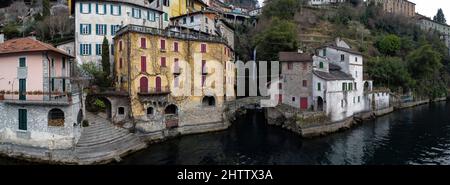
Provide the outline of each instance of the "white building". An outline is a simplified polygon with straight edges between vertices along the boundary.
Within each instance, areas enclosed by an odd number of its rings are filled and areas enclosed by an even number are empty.
[[[181,26],[199,31],[213,35],[217,35],[215,22],[218,17],[217,13],[212,11],[207,10],[203,10],[201,11],[194,12],[187,14],[186,14],[171,18],[172,26]]]
[[[327,59],[327,60],[314,60],[313,81],[313,98],[316,110],[325,111],[332,121],[337,121],[342,120],[360,112],[367,111],[366,106],[366,100],[364,96],[363,65],[363,58],[361,53],[352,50],[349,45],[340,39],[336,39],[335,42],[318,49],[318,55]]]
[[[163,12],[150,7],[150,3],[145,0],[111,0],[105,1],[83,0],[77,0],[75,3],[75,8],[74,13],[76,18],[75,25],[75,48],[76,58],[79,64],[92,61],[100,64],[102,48],[102,43],[105,36],[111,45],[110,48],[110,52],[112,56],[114,48],[112,39],[117,31],[123,26],[130,24],[138,25],[157,28],[165,28],[168,24],[168,19],[163,18]],[[114,57],[110,57],[112,64]]]
[[[441,37],[441,38],[445,43],[448,48],[450,53],[450,26],[446,24],[443,24],[436,22],[429,18],[418,14],[418,19],[417,23],[423,31],[436,31],[440,33]]]
[[[342,3],[346,1],[347,0],[309,0],[308,4],[311,5],[327,5],[331,4]]]

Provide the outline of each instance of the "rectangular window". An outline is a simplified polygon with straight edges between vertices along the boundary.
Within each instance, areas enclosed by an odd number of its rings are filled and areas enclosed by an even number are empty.
[[[80,3],[80,13],[85,14],[90,14],[91,12],[91,4],[89,3]]]
[[[288,64],[288,70],[292,70],[293,68],[293,64],[294,63],[290,62]]]
[[[121,69],[123,66],[123,59],[121,57],[119,60],[119,68]]]
[[[146,71],[146,56],[141,56],[141,72],[145,73]]]
[[[294,97],[292,97],[292,102],[295,102],[296,98]]]
[[[111,25],[111,35],[114,36],[120,28],[122,26],[118,25]]]
[[[155,20],[155,12],[149,10],[148,12],[147,10],[147,19],[150,21],[154,22]]]
[[[352,91],[353,89],[353,83],[348,83],[348,87],[349,91]]]
[[[356,56],[355,58],[355,62],[358,62],[358,58]]]
[[[161,67],[166,67],[166,57],[161,57]]]
[[[347,83],[342,83],[342,91],[346,91],[347,89]]]
[[[169,5],[169,0],[163,0],[163,5],[168,7]]]
[[[317,84],[317,90],[320,91],[321,91],[321,83],[319,81]]]
[[[141,47],[142,49],[146,49],[146,38],[141,38]]]
[[[187,20],[185,16],[183,19],[183,24],[186,24],[187,22]]]
[[[132,17],[138,19],[142,18],[141,17],[141,10],[137,8],[132,8]]]
[[[65,69],[66,67],[66,61],[64,57],[62,59],[62,69]]]
[[[201,46],[201,53],[206,53],[206,44],[202,43]]]
[[[326,54],[326,48],[324,48],[323,51],[323,56],[326,56],[327,52]]]
[[[174,52],[178,52],[178,42],[174,42]]]
[[[97,2],[96,7],[96,13],[100,15],[105,15],[107,10],[105,9],[107,9],[106,4],[98,4]]]
[[[111,4],[111,15],[118,16],[122,15],[121,14],[121,6],[119,5],[115,5]]]
[[[91,55],[91,44],[80,44],[80,55],[87,56],[87,55]]]
[[[100,56],[101,54],[102,56],[102,44],[96,44],[96,55]]]
[[[360,96],[358,96],[358,104],[360,101]]]
[[[83,35],[90,35],[91,33],[91,24],[80,24],[80,34]]]
[[[165,50],[165,40],[161,40],[160,43],[160,48],[161,50]]]
[[[114,45],[112,43],[110,46],[111,50],[111,54],[114,55]]]
[[[357,84],[358,83],[354,82],[354,89],[357,90]]]
[[[122,51],[123,47],[123,42],[121,41],[119,41],[119,51]]]
[[[303,87],[307,87],[307,80],[303,80],[302,83]]]
[[[208,24],[208,19],[209,18],[205,17],[205,23]]]
[[[342,54],[341,57],[341,61],[344,61],[345,59],[345,55]]]
[[[20,59],[19,57],[19,67],[26,67],[26,58],[25,57],[21,57]]]
[[[168,21],[168,14],[166,13],[164,13],[164,21]]]
[[[193,23],[194,21],[194,16],[191,16],[190,19],[190,23]]]
[[[106,35],[107,31],[107,27],[106,24],[97,24],[96,27],[96,34],[99,35]]]
[[[18,117],[19,121],[19,130],[27,130],[27,110],[25,109],[19,109],[18,111],[19,119]]]

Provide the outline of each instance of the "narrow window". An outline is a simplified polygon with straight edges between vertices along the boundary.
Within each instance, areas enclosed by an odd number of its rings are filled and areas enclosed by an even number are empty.
[[[166,57],[161,57],[161,67],[166,67]]]
[[[118,110],[118,114],[120,115],[124,115],[125,113],[125,108],[123,107],[119,107]]]

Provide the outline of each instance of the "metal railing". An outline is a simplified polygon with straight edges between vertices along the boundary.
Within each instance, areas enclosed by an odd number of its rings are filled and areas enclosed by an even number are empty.
[[[138,94],[145,95],[158,94],[162,94],[169,93],[171,92],[169,86],[162,86],[161,88],[151,87],[144,89],[143,89],[140,87],[138,87],[138,92],[139,90]]]
[[[227,40],[224,38],[218,36],[206,35],[198,33],[192,32],[194,33],[183,33],[155,28],[149,27],[130,24],[121,28],[121,29],[117,31],[116,35],[120,35],[130,31],[141,33],[156,35],[166,37],[188,40],[196,40],[214,42],[218,42],[227,44]]]

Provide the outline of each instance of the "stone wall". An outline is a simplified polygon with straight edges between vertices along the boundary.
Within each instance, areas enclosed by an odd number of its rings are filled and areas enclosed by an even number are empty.
[[[81,106],[78,96],[73,96],[73,104],[66,106],[36,105],[20,105],[0,102],[0,127],[0,142],[41,148],[56,149],[65,149],[73,147],[78,140],[81,134],[81,129],[77,119]],[[51,109],[59,109],[63,111],[65,116],[64,125],[60,127],[48,126],[48,114]],[[18,115],[19,109],[27,109],[27,130],[25,131],[19,130]]]

